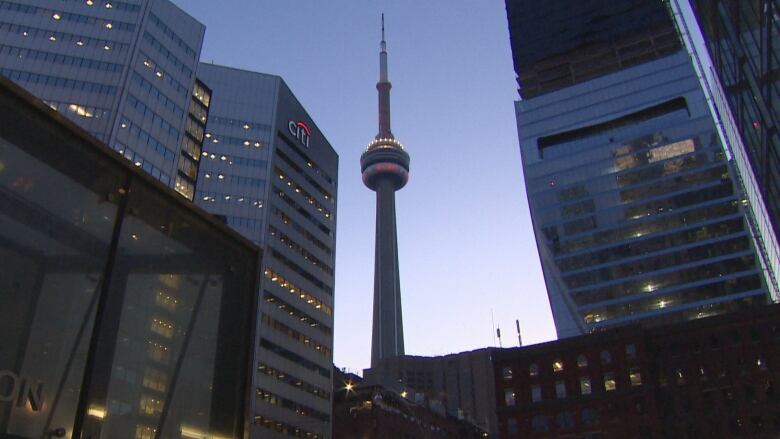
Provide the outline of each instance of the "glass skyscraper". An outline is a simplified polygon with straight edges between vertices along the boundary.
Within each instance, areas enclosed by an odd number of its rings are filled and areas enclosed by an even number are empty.
[[[776,128],[780,122],[780,109],[777,104],[780,97],[780,84],[775,74],[780,66],[780,50],[775,43],[780,31],[778,2],[769,0],[755,1],[706,1],[674,0],[669,3],[682,36],[699,70],[699,77],[712,104],[722,137],[737,171],[740,185],[745,194],[749,215],[774,301],[780,300],[780,244],[778,238],[780,227],[780,140]]]
[[[767,303],[767,289],[744,212],[744,198],[734,185],[733,175],[689,58],[681,47],[670,15],[661,1],[639,0],[616,2],[601,0],[552,2],[507,0],[507,11],[521,99],[515,105],[526,186],[542,266],[558,335],[564,337],[634,322],[657,324],[701,317]]]
[[[336,210],[338,156],[322,133],[280,77],[209,64],[201,62],[197,74],[213,91],[201,162],[196,202],[264,249],[258,317],[253,437],[299,437],[321,439],[330,437]]]
[[[199,63],[205,27],[168,0],[0,0],[0,74],[19,84],[121,154],[133,164],[191,200],[262,248],[261,282],[256,290],[258,304],[252,379],[246,383],[254,395],[247,409],[252,437],[300,437],[322,439],[330,437],[336,213],[338,155],[280,77]],[[137,413],[138,407],[107,407],[104,419]],[[168,319],[157,318],[161,323],[151,329],[167,335]],[[155,401],[139,408],[156,415]],[[154,437],[153,425],[137,438]],[[182,280],[168,289],[189,287]]]
[[[0,73],[18,83],[119,152],[137,166],[192,200],[200,146],[197,138],[192,135],[207,114],[207,90],[196,86],[195,74],[206,27],[167,0],[95,0],[73,1],[38,0],[2,0],[0,4]]]

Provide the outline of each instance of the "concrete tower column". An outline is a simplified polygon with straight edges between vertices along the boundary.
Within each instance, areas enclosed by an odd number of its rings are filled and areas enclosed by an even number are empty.
[[[388,77],[386,43],[384,39],[384,16],[382,22],[382,39],[380,47],[380,79],[377,85],[379,108],[379,132],[361,156],[361,169],[364,183],[377,194],[373,313],[372,346],[371,368],[376,367],[381,359],[405,354],[404,349],[397,239],[395,204],[395,192],[404,186],[408,181],[409,155],[394,137],[390,129],[390,101],[389,94],[391,87]]]

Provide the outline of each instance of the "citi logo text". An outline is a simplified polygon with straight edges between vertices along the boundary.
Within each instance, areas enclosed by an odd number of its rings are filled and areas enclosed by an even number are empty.
[[[300,141],[305,147],[309,148],[309,141],[311,136],[311,132],[309,127],[305,123],[301,121],[296,122],[291,120],[288,124],[288,127],[290,134]]]

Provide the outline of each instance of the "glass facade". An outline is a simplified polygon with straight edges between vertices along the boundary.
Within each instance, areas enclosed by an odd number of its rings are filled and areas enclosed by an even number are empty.
[[[699,76],[710,101],[723,139],[738,172],[739,182],[747,203],[751,228],[756,237],[763,267],[767,273],[771,293],[775,301],[780,300],[780,246],[778,238],[780,203],[780,142],[776,128],[780,115],[776,102],[778,98],[778,81],[775,74],[778,68],[778,50],[775,44],[778,37],[778,3],[774,1],[719,1],[711,2],[676,0],[669,3],[676,22],[699,71]]]
[[[775,234],[780,233],[780,135],[777,131],[780,121],[780,67],[780,52],[776,46],[780,33],[780,4],[775,0],[755,0],[737,1],[733,0],[699,1],[693,0],[692,4],[705,36],[705,41],[717,74],[726,90],[726,98],[747,151],[752,169],[757,179],[771,219]]]
[[[213,91],[205,133],[195,202],[262,247],[264,255],[260,293],[258,341],[255,355],[257,370],[254,381],[254,437],[300,437],[322,439],[331,437],[331,408],[334,292],[336,188],[338,156],[281,78],[202,62],[197,75]],[[297,122],[311,130],[305,142],[296,137]]]
[[[680,46],[674,27],[661,3],[644,0],[559,0],[551,1],[505,0],[512,48],[523,48],[513,51],[513,61],[521,98],[526,99],[580,83],[635,65],[674,53],[679,50]]]
[[[640,320],[651,324],[696,318],[767,303],[768,293],[746,218],[742,197],[735,188],[732,173],[689,60],[683,51],[583,83],[517,103],[517,112],[525,177],[537,242],[559,336],[568,336]]]
[[[194,192],[194,183],[187,175],[198,175],[187,155],[185,129],[190,122],[191,98],[195,92],[195,72],[199,58],[205,27],[169,1],[131,0],[120,1],[108,0],[79,1],[42,0],[26,1],[0,1],[0,73],[18,83],[119,152],[137,166],[191,200]]]
[[[11,438],[68,437],[113,438],[244,438],[255,318],[258,250],[249,242],[190,207],[174,193],[149,180],[108,149],[76,129],[57,120],[45,106],[0,77],[0,256],[0,328],[4,340],[0,348],[0,436]]]

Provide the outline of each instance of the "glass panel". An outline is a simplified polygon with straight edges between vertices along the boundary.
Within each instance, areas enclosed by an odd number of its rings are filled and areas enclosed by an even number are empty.
[[[212,227],[154,191],[139,184],[131,187],[128,198],[127,215],[123,222],[111,284],[108,312],[120,317],[106,326],[102,348],[114,352],[95,367],[106,375],[96,377],[88,407],[100,416],[87,416],[83,435],[98,438],[126,437],[128,431],[144,436],[149,431],[161,433],[163,437],[178,437],[184,432],[190,432],[190,437],[232,437],[243,428],[238,423],[243,384],[238,359],[245,355],[240,343],[220,344],[219,340],[247,340],[250,332],[247,319],[243,317],[256,268],[250,254],[237,251],[238,246],[214,236]]]
[[[90,336],[116,215],[115,197],[122,175],[113,171],[98,157],[88,157],[90,166],[83,166],[84,157],[68,139],[50,136],[46,129],[36,126],[34,134],[27,132],[29,121],[16,123],[4,118],[0,148],[0,293],[0,380],[0,435],[9,434],[25,437],[42,437],[47,430],[61,428],[72,429]],[[60,170],[52,169],[54,163]]]

